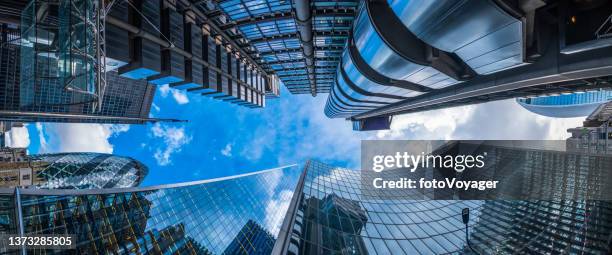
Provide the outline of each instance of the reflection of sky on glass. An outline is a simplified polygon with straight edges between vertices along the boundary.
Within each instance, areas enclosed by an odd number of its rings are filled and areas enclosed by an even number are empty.
[[[291,195],[295,187],[300,172],[298,167],[289,167],[284,169],[277,169],[267,172],[239,178],[183,187],[162,189],[146,195],[146,199],[153,202],[147,224],[147,230],[156,229],[163,229],[181,223],[185,224],[186,235],[193,238],[202,245],[216,254],[224,251],[248,220],[253,220],[270,232],[276,237],[286,210],[283,206],[277,208],[271,213],[270,207],[274,207],[278,201],[289,201],[287,194]]]

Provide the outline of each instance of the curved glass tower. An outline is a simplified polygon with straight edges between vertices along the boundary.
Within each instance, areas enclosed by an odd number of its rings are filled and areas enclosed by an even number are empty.
[[[72,254],[270,254],[299,176],[298,167],[285,167],[203,181],[143,188],[70,190],[18,189],[0,189],[0,234],[44,234],[73,235],[76,240],[74,250],[63,251]],[[50,250],[27,250],[35,254],[50,252]],[[0,253],[5,254],[7,247],[0,244]],[[17,218],[16,211],[22,212]]]
[[[581,117],[590,115],[599,105],[612,100],[612,91],[606,90],[602,91],[594,91],[570,94],[564,95],[548,96],[529,98],[522,98],[516,99],[517,103],[526,109],[532,112],[543,116],[560,118]]]
[[[32,161],[42,165],[44,169],[37,171],[36,178],[45,180],[36,185],[38,188],[57,189],[88,189],[111,188],[123,188],[139,186],[148,173],[148,168],[140,162],[132,158],[100,153],[61,153],[57,154],[45,154],[32,156]]]
[[[126,188],[139,186],[148,173],[148,167],[133,158],[99,153],[58,153],[54,154],[26,155],[22,157],[0,163],[0,188],[7,187],[33,187],[45,189],[91,189],[114,188]],[[23,149],[4,148],[2,152],[10,152],[10,150],[21,150]]]

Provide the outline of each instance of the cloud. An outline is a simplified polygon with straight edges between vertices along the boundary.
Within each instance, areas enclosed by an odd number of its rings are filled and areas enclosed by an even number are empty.
[[[159,112],[161,110],[159,106],[158,106],[154,103],[152,103],[152,109],[153,107],[154,111]]]
[[[232,145],[228,143],[221,151],[221,154],[227,157],[231,157],[232,155]]]
[[[166,84],[158,86],[160,93],[161,96],[165,98],[166,97],[167,97],[170,91],[170,88],[168,84]]]
[[[30,145],[29,132],[28,134],[27,124],[22,127],[12,127],[10,131],[5,134],[6,144],[8,147],[19,148],[26,148]]]
[[[377,132],[377,138],[384,139],[439,139],[456,140],[460,139],[507,140],[563,140],[570,136],[566,129],[581,126],[585,117],[573,118],[549,118],[535,114],[526,110],[512,100],[505,100],[481,104],[416,113],[394,117],[391,130]]]
[[[159,165],[162,166],[168,165],[172,163],[171,158],[172,154],[176,153],[181,151],[183,146],[189,144],[193,137],[186,135],[184,127],[178,128],[169,126],[162,124],[157,123],[151,127],[151,132],[154,137],[163,139],[163,149],[158,147],[153,155]]]
[[[39,148],[39,153],[45,153],[49,151],[48,146],[45,135],[44,134],[43,126],[41,123],[37,122],[35,125],[38,135],[40,147]]]
[[[183,105],[181,104],[185,104],[189,103],[189,99],[187,96],[186,92],[185,92],[181,90],[171,88],[168,84],[164,84],[164,85],[159,86],[160,95],[164,98],[165,98],[170,94],[172,94],[172,96],[177,103]]]
[[[352,131],[350,122],[340,119],[328,119],[323,112],[326,96],[314,97],[302,96],[292,96],[291,100],[282,99],[275,101],[270,100],[267,107],[274,108],[262,112],[262,124],[255,131],[241,136],[241,140],[233,142],[240,145],[240,154],[248,160],[255,161],[263,159],[265,155],[272,154],[277,158],[277,164],[301,163],[310,158],[332,163],[339,162],[347,162],[346,168],[358,168],[359,162],[360,140],[387,139],[426,140],[477,139],[514,139],[518,140],[539,139],[565,139],[569,136],[566,129],[582,125],[583,118],[561,119],[539,116],[524,109],[513,100],[507,100],[417,113],[395,116],[390,130],[381,131],[359,132]],[[288,150],[277,148],[293,148]]]
[[[275,199],[270,199],[267,203],[265,210],[265,217],[264,221],[265,227],[268,230],[274,235],[278,235],[283,219],[283,217],[287,211],[293,195],[293,191],[289,190],[282,190]]]
[[[174,89],[173,88],[172,93],[173,97],[178,104],[185,104],[189,103],[189,100],[186,94],[186,92],[180,90]]]
[[[113,145],[109,142],[109,138],[129,130],[129,125],[123,125],[101,124],[69,123],[37,123],[36,126],[38,132],[40,144],[39,153],[68,152],[88,152],[113,153]],[[48,136],[50,139],[46,140]]]

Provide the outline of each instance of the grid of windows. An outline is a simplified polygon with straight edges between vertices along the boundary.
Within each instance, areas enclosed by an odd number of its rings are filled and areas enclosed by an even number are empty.
[[[271,72],[275,72],[290,92],[296,94],[311,93],[309,77],[300,73],[295,74],[282,72],[299,68],[304,68],[306,64],[298,37],[297,29],[293,14],[291,1],[228,0],[219,2],[218,7],[229,17],[228,23],[238,22],[237,31],[246,39],[251,42],[249,46],[261,54],[262,65],[268,68]],[[348,33],[354,19],[355,8],[359,5],[359,1],[328,1],[313,1],[312,6],[314,8],[312,22],[314,36],[315,56],[320,57],[339,56],[339,48],[344,47]],[[317,93],[327,93],[332,84],[332,80],[322,80],[316,79]],[[338,59],[331,64],[324,66],[317,65],[315,70],[325,70],[325,72],[333,72],[337,67]],[[297,60],[290,64],[274,64],[281,60]],[[316,35],[322,32],[340,35],[333,37],[326,35]],[[301,79],[295,79],[291,80],[290,77],[300,77]],[[226,22],[221,20],[221,25]],[[291,51],[288,55],[287,50]]]
[[[290,254],[336,254],[346,250],[351,254],[400,254],[435,254],[457,252],[463,250],[465,237],[464,226],[460,218],[462,208],[468,207],[473,211],[472,215],[478,215],[482,201],[431,201],[397,200],[364,199],[361,193],[361,177],[359,171],[331,167],[316,161],[309,161],[306,170],[303,193],[299,199],[296,223],[294,225],[288,250]]]
[[[82,191],[78,190],[42,190],[20,189],[20,193],[0,189],[0,219],[8,218],[13,211],[10,206],[15,204],[1,203],[19,197],[21,201],[22,225],[26,234],[76,234],[77,254],[222,254],[237,238],[241,244],[246,239],[252,246],[238,248],[245,252],[271,250],[274,240],[277,236],[285,212],[281,203],[290,200],[296,185],[299,173],[295,167],[287,167],[256,172],[240,176],[190,183],[156,187]],[[16,233],[14,221],[0,227],[0,233]],[[37,254],[51,253],[51,251],[35,250]],[[244,227],[250,230],[254,229],[256,224],[259,229],[255,231],[245,231]],[[0,254],[9,253],[0,247]]]
[[[51,55],[39,55],[35,58],[31,56],[33,51],[24,45],[20,47],[8,42],[12,42],[17,39],[9,37],[19,37],[17,29],[3,25],[2,34],[8,37],[0,36],[0,38],[6,38],[7,42],[2,41],[0,49],[0,95],[7,99],[2,101],[1,110],[8,111],[80,114],[137,118],[147,118],[149,113],[155,91],[155,85],[149,84],[144,80],[132,80],[118,76],[116,71],[107,72],[107,86],[104,92],[102,108],[92,114],[92,104],[77,93],[66,90],[57,78],[59,74],[57,66],[58,60]],[[98,119],[93,118],[81,119],[66,119],[55,117],[36,116],[32,117],[18,117],[11,115],[4,116],[0,115],[0,119],[27,122],[35,122],[42,121],[51,122],[114,123],[123,123],[132,124],[141,122],[136,120]],[[20,65],[24,61],[31,64]],[[33,66],[33,62],[39,62]]]
[[[494,200],[407,200],[413,193],[398,191],[394,199],[383,199],[361,189],[361,174],[368,173],[333,167],[315,161],[308,161],[304,171],[302,192],[296,198],[296,209],[286,237],[286,250],[288,254],[435,254],[462,253],[473,254],[466,241],[466,232],[461,216],[462,208],[470,208],[469,237],[471,246],[481,254],[501,253],[506,254],[552,254],[567,253],[602,254],[610,251],[609,237],[612,232],[612,202],[596,201],[578,201],[558,200],[554,201]],[[526,168],[538,168],[527,164]]]
[[[61,153],[59,154],[44,154],[31,156],[31,161],[42,166],[42,169],[36,172],[37,179],[45,180],[37,185],[39,188],[52,189],[86,189],[119,188],[136,187],[141,183],[148,173],[148,168],[140,162],[128,157],[122,157],[109,154],[89,153]]]

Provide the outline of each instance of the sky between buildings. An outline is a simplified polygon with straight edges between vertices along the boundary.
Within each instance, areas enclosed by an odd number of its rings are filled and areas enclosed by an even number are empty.
[[[401,139],[405,140],[452,139],[564,139],[568,137],[567,129],[580,126],[584,118],[557,119],[539,116],[527,111],[511,100],[404,115],[395,117],[390,131],[352,132],[350,123],[342,119],[329,119],[322,113],[328,96],[323,94],[313,99],[310,95],[292,95],[283,86],[280,99],[268,100],[264,109],[252,109],[173,89],[165,85],[158,87],[151,113],[153,117],[187,119],[188,123],[164,123],[141,125],[122,125],[37,123],[28,125],[22,129],[14,129],[9,135],[10,145],[14,147],[27,147],[30,154],[61,152],[103,152],[133,157],[147,165],[150,169],[143,186],[197,180],[232,175],[296,163],[302,166],[308,158],[313,158],[332,165],[354,168],[359,168],[360,141],[366,139]]]

